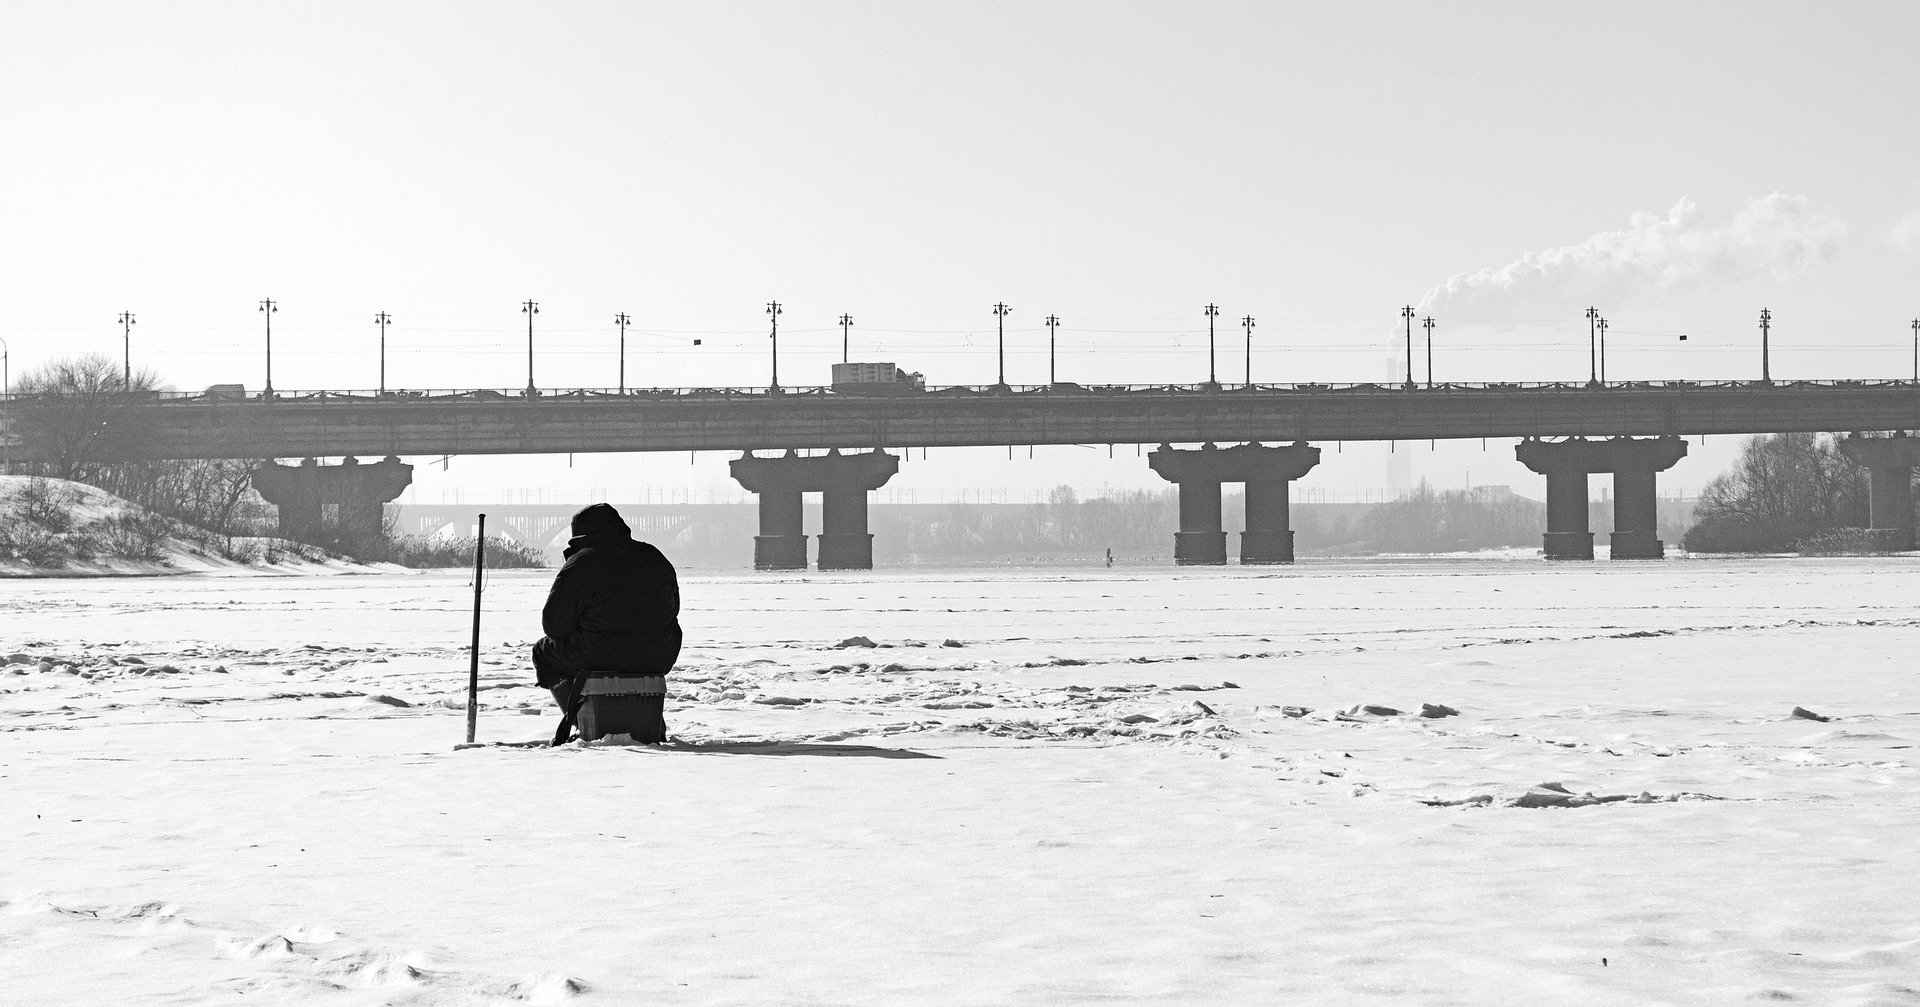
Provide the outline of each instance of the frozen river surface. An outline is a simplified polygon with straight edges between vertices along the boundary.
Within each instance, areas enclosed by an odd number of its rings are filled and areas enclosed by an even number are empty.
[[[896,573],[822,576],[685,575],[687,647],[667,706],[674,745],[455,748],[463,739],[471,586],[467,574],[0,581],[0,1001],[42,1004],[908,1004],[1159,1003],[1504,1004],[1920,1004],[1919,564],[1897,558],[1546,565],[1516,560],[1305,565],[1273,570]],[[547,738],[558,718],[525,666],[548,573],[493,576],[483,636],[482,742]]]

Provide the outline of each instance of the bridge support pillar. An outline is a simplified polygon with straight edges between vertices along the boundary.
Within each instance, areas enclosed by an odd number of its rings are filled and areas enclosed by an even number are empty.
[[[822,524],[817,561],[819,569],[871,569],[873,565],[872,552],[872,536],[868,531],[868,490],[864,488],[825,489],[822,494]]]
[[[1889,437],[1866,437],[1856,434],[1842,440],[1838,447],[1850,460],[1868,470],[1870,515],[1868,533],[1870,548],[1886,551],[1907,551],[1915,548],[1915,523],[1912,490],[1912,468],[1920,463],[1920,441],[1900,434]]]
[[[1227,563],[1226,534],[1222,529],[1222,482],[1218,479],[1200,475],[1177,480],[1178,494],[1179,527],[1175,534],[1175,563],[1181,565],[1223,565]]]
[[[1290,526],[1290,482],[1283,478],[1250,479],[1244,484],[1245,528],[1241,536],[1240,561],[1242,565],[1292,563],[1294,559],[1294,534]]]
[[[254,489],[277,509],[280,535],[295,539],[310,539],[330,529],[355,535],[377,535],[383,527],[383,504],[398,497],[410,483],[412,467],[391,455],[380,462],[363,465],[351,456],[338,465],[321,465],[311,457],[294,467],[271,462],[254,467],[250,476]],[[338,512],[330,521],[326,512],[330,506]]]
[[[1590,560],[1594,558],[1593,535],[1589,526],[1588,498],[1589,488],[1588,472],[1580,469],[1560,468],[1543,473],[1547,476],[1547,525],[1543,545],[1545,558],[1552,560]]]
[[[768,570],[806,569],[808,564],[807,537],[803,534],[802,495],[799,490],[759,489],[759,532],[755,537],[754,564],[756,569]]]
[[[1546,476],[1548,521],[1543,550],[1548,560],[1591,560],[1594,555],[1588,516],[1588,475],[1595,473],[1614,474],[1614,529],[1610,537],[1611,559],[1659,559],[1664,557],[1664,545],[1658,537],[1656,474],[1672,466],[1687,453],[1685,442],[1677,437],[1638,439],[1621,437],[1604,440],[1571,439],[1555,442],[1529,439],[1516,446],[1516,457],[1531,470]]]
[[[1175,562],[1181,565],[1224,565],[1227,561],[1226,537],[1221,520],[1221,483],[1245,483],[1245,527],[1239,547],[1242,565],[1292,563],[1295,555],[1289,505],[1290,483],[1318,465],[1319,449],[1298,443],[1279,447],[1247,444],[1221,449],[1210,443],[1197,450],[1179,451],[1166,444],[1149,454],[1150,468],[1179,487],[1180,524],[1175,543]]]
[[[880,451],[843,455],[836,449],[823,456],[803,457],[791,450],[778,457],[757,457],[750,452],[729,464],[733,476],[743,487],[760,496],[760,535],[756,536],[755,569],[806,569],[807,553],[801,515],[802,493],[822,493],[822,529],[817,560],[819,569],[872,569],[872,536],[868,531],[867,494],[885,484],[898,469],[899,458]]]

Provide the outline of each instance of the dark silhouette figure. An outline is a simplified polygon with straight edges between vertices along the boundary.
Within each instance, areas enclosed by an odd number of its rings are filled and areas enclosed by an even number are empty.
[[[582,509],[572,519],[572,536],[541,616],[545,635],[531,650],[539,686],[550,689],[565,715],[554,743],[564,743],[579,711],[588,675],[666,675],[676,662],[683,639],[678,617],[680,599],[674,567],[655,546],[632,539],[629,527],[613,507],[601,502]]]

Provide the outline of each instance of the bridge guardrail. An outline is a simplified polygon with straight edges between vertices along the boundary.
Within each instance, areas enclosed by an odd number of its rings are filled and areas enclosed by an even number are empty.
[[[1590,391],[1739,390],[1814,388],[1920,388],[1920,383],[1907,379],[1815,379],[1765,382],[1757,380],[1562,382],[1452,382],[1408,385],[1398,382],[1209,384],[1084,385],[1070,382],[1050,385],[949,385],[885,399],[890,402],[967,397],[1137,397],[1253,394],[1414,395],[1442,393]],[[645,401],[839,399],[869,403],[873,398],[837,392],[828,386],[794,386],[774,390],[760,386],[651,388],[622,390],[607,388],[543,389],[493,389],[299,390],[244,394],[171,391],[137,392],[138,397],[159,404],[257,404],[265,401],[307,404],[333,404],[363,406],[518,401],[547,404],[571,402],[641,402]],[[12,402],[28,402],[40,396],[14,395]]]

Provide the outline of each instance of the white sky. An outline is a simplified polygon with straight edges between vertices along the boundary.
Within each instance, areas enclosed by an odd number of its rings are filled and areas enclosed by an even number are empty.
[[[122,351],[117,313],[134,311],[133,355],[177,387],[262,380],[261,298],[275,298],[275,387],[372,388],[379,370],[374,312],[388,310],[390,387],[522,387],[526,382],[524,299],[538,300],[536,378],[546,388],[615,384],[615,312],[629,312],[629,384],[760,385],[768,380],[765,302],[782,301],[782,383],[824,383],[850,311],[854,359],[895,360],[940,384],[994,381],[992,303],[1009,302],[1008,380],[1047,379],[1045,315],[1059,314],[1058,376],[1085,382],[1199,381],[1207,376],[1204,303],[1220,304],[1219,376],[1244,376],[1243,315],[1254,315],[1256,380],[1385,380],[1398,371],[1399,306],[1416,302],[1436,317],[1436,371],[1442,380],[1585,380],[1587,305],[1611,318],[1609,377],[1756,377],[1758,309],[1773,310],[1774,377],[1911,376],[1913,319],[1920,311],[1919,4],[755,4],[7,3],[0,38],[0,273],[8,282],[0,320],[14,375],[61,353]],[[643,485],[730,494],[720,456],[463,459],[417,472],[415,499],[638,497]],[[959,487],[1158,486],[1132,449],[1046,449],[917,453],[891,487],[934,499]],[[1415,477],[1539,489],[1502,442],[1411,447]],[[1302,484],[1347,493],[1388,484],[1386,446],[1327,446],[1326,463]],[[1722,466],[1735,440],[1716,437],[1662,487],[1697,487]]]

